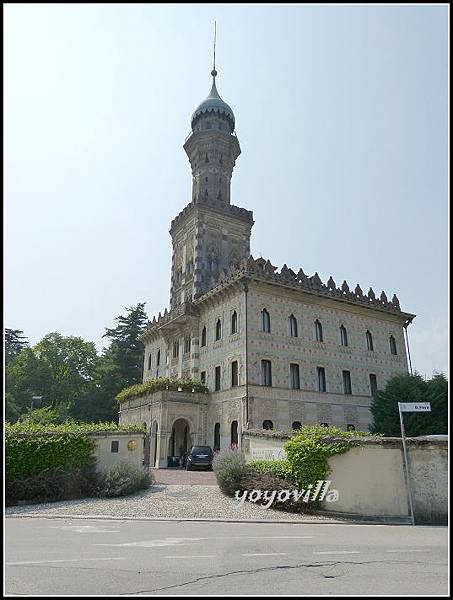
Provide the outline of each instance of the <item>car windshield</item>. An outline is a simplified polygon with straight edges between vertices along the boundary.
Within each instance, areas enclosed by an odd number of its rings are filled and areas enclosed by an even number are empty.
[[[195,453],[212,453],[212,451],[211,447],[207,446],[197,446],[192,448],[192,452]]]

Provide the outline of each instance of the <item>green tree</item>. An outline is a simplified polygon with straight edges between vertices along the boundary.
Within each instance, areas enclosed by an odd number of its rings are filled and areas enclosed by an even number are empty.
[[[123,379],[123,387],[142,382],[142,374],[144,347],[138,337],[145,331],[148,321],[147,316],[144,309],[145,303],[139,303],[134,307],[126,308],[127,312],[125,316],[121,315],[115,318],[117,325],[113,328],[107,328],[104,336],[110,340],[110,345],[104,355],[105,360],[114,365],[118,375]]]
[[[398,402],[431,402],[431,413],[404,413],[404,419],[405,431],[408,436],[415,436],[447,433],[447,414],[448,382],[444,374],[437,374],[430,380],[426,381],[417,373],[413,375],[407,374],[397,375],[388,381],[384,390],[378,392],[373,399],[370,407],[373,418],[372,432],[381,433],[387,436],[401,436],[398,408]]]
[[[56,408],[63,406],[70,410],[81,398],[93,392],[95,384],[95,375],[98,358],[95,346],[92,342],[85,342],[81,337],[63,336],[58,333],[49,333],[32,349],[35,355],[49,374],[42,392],[44,405]]]
[[[38,359],[38,358],[31,348],[27,347],[10,360],[6,366],[5,379],[5,416],[7,421],[14,422],[18,419],[20,415],[30,407],[33,395],[43,396],[51,376],[47,365]]]
[[[27,338],[23,335],[23,331],[5,328],[5,363],[8,364],[25,348],[28,346]]]
[[[116,317],[116,327],[106,329],[104,336],[110,340],[109,346],[103,350],[96,367],[96,383],[95,388],[90,396],[85,398],[74,407],[72,414],[77,420],[90,421],[118,421],[118,405],[115,396],[124,388],[142,382],[142,372],[144,345],[137,339],[144,331],[148,322],[147,316],[144,310],[145,303],[139,303],[134,307],[126,308],[127,314]]]

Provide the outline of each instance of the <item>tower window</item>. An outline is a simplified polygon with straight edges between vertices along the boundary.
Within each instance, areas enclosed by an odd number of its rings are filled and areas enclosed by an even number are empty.
[[[207,384],[206,383],[206,371],[201,371],[200,376],[200,380],[203,385]]]
[[[160,364],[161,352],[159,348],[157,352],[156,362],[156,366],[159,366]]]
[[[191,340],[190,336],[186,336],[184,340],[184,353],[189,353],[191,348]]]
[[[152,356],[150,352],[148,359],[148,370],[150,370],[152,365]]]
[[[175,340],[173,344],[173,358],[177,358],[179,355],[179,340]]]
[[[261,363],[261,385],[270,387],[272,384],[271,361],[267,360],[262,360]]]
[[[202,330],[201,339],[201,347],[206,346],[206,340],[207,336],[206,327],[204,326]]]
[[[232,314],[231,319],[231,334],[233,334],[237,333],[238,329],[238,320],[237,313],[235,310]]]
[[[264,420],[263,423],[263,429],[266,430],[273,430],[273,422],[270,420]]]
[[[326,382],[325,371],[324,367],[317,367],[318,385],[318,391],[321,392],[326,392]]]
[[[231,383],[232,387],[238,386],[238,361],[233,361],[231,364]]]
[[[342,324],[340,328],[340,333],[341,345],[344,346],[348,346],[348,340],[347,331],[346,329]]]
[[[391,335],[389,339],[390,351],[392,355],[397,355],[397,348],[395,339],[393,335]]]
[[[349,395],[353,394],[352,393],[351,378],[350,371],[345,370],[344,372],[343,370],[343,380],[344,394]]]
[[[216,323],[215,336],[215,340],[217,341],[221,339],[221,322],[219,318]]]
[[[261,328],[263,332],[269,332],[269,334],[271,330],[270,327],[270,316],[268,311],[264,308],[261,312]]]
[[[294,316],[295,315],[291,314],[288,320],[288,325],[289,335],[292,337],[298,337],[298,333],[297,320]]]
[[[290,366],[290,381],[291,389],[300,389],[300,381],[299,366],[300,365],[291,363]]]
[[[368,329],[366,333],[366,338],[367,348],[369,351],[373,351],[374,350],[373,343],[373,338],[371,333]]]

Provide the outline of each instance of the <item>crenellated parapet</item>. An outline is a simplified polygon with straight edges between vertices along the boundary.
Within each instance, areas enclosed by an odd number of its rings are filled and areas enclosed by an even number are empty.
[[[261,258],[255,259],[251,256],[241,261],[239,269],[231,269],[227,272],[223,272],[216,280],[211,279],[211,289],[197,299],[201,302],[205,296],[215,294],[223,288],[244,277],[255,279],[314,293],[324,296],[354,303],[376,309],[402,314],[398,298],[395,293],[390,301],[386,294],[383,290],[378,298],[370,286],[368,293],[364,294],[358,283],[352,291],[346,280],[338,287],[331,275],[325,284],[317,272],[311,276],[306,275],[301,267],[296,273],[285,264],[281,267],[280,271],[268,260]]]

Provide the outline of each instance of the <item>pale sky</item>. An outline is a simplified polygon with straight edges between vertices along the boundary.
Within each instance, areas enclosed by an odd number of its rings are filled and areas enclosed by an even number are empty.
[[[447,5],[382,6],[77,4],[5,5],[4,12],[5,318],[6,327],[22,329],[33,344],[50,332],[80,336],[102,348],[102,333],[126,307],[144,301],[149,318],[168,307],[171,259],[170,222],[191,199],[191,170],[182,145],[190,130],[190,113],[209,93],[211,83],[213,23],[217,19],[217,87],[222,98],[233,108],[242,151],[233,174],[231,203],[254,211],[251,253],[311,275],[317,270],[324,282],[331,274],[338,286],[343,281],[399,297],[402,309],[418,315],[408,330],[414,369],[429,377],[434,370],[447,372],[448,284],[448,14]]]

